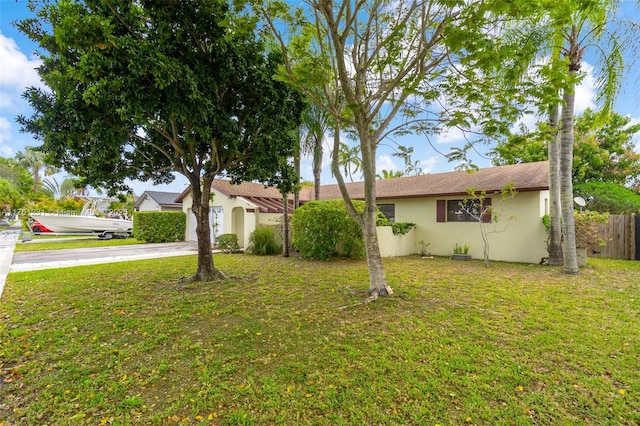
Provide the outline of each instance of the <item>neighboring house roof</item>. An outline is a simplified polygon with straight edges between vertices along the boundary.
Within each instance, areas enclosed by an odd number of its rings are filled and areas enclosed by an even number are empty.
[[[182,200],[177,200],[182,194],[178,193],[157,191],[145,191],[136,201],[133,208],[138,208],[142,202],[146,199],[147,196],[154,201],[159,205],[165,207],[181,207],[182,203]]]
[[[549,190],[548,173],[548,161],[486,168],[471,172],[460,171],[376,180],[376,192],[378,200],[389,199],[466,195],[469,188],[489,193],[501,191],[504,186],[511,183],[515,184],[515,189],[520,192]],[[255,183],[232,184],[229,180],[215,179],[212,188],[231,198],[239,197],[257,206],[261,212],[283,213],[282,199],[278,189]],[[340,199],[341,195],[337,184],[320,186],[320,199]],[[350,196],[355,199],[364,199],[364,182],[346,183]],[[304,187],[300,192],[300,203],[312,200],[314,196],[314,187]],[[175,201],[181,201],[191,191],[188,187]]]

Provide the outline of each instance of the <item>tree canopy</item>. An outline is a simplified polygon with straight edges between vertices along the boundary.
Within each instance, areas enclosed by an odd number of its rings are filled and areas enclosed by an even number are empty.
[[[14,159],[10,158],[0,157],[0,178],[4,178],[13,184],[22,194],[26,194],[33,189],[34,182],[33,177],[29,170]]]
[[[376,155],[378,147],[389,136],[410,131],[433,135],[445,127],[472,128],[478,126],[491,135],[507,130],[505,117],[513,118],[517,113],[514,100],[522,92],[512,84],[523,71],[522,58],[528,58],[538,46],[532,32],[513,30],[508,24],[536,11],[531,1],[470,3],[441,1],[397,2],[388,0],[344,1],[310,0],[296,3],[277,0],[254,0],[276,40],[280,43],[285,60],[278,76],[299,88],[310,100],[328,113],[334,123],[332,172],[337,181],[349,212],[363,230],[370,276],[370,295],[374,298],[389,292],[380,255],[376,231]],[[346,169],[356,163],[364,178],[365,209],[360,213],[355,209],[345,188],[341,165]],[[340,155],[340,130],[351,130],[358,140],[357,162]]]
[[[594,111],[588,109],[581,115],[576,117],[574,128],[574,135],[573,181],[575,185],[585,182],[604,182],[632,186],[637,183],[640,176],[640,154],[636,153],[632,138],[640,131],[640,124],[631,124],[631,119],[612,112],[603,123]],[[536,131],[528,134],[511,135],[505,142],[498,144],[491,154],[494,156],[493,163],[497,165],[514,164],[539,161],[544,161],[548,159],[548,139],[546,135],[548,131],[546,123],[539,123]]]
[[[190,182],[194,201],[193,210],[198,222],[199,260],[197,279],[207,279],[218,276],[211,254],[208,217],[211,181],[217,176],[226,175],[235,180],[253,179],[275,181],[291,155],[302,108],[301,96],[287,85],[272,78],[281,62],[279,52],[270,52],[256,34],[251,17],[238,17],[224,0],[109,1],[89,0],[84,1],[63,0],[42,5],[37,18],[20,22],[19,28],[40,45],[43,63],[38,71],[48,90],[31,88],[24,94],[36,111],[32,117],[19,119],[23,129],[36,135],[43,143],[43,149],[52,161],[74,175],[82,177],[88,185],[107,188],[111,191],[125,189],[124,178],[166,183],[174,178],[173,172],[183,174]]]

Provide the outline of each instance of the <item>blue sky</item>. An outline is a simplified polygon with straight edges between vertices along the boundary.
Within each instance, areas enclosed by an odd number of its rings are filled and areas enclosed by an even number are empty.
[[[15,120],[18,115],[31,115],[29,104],[20,97],[26,87],[40,85],[39,80],[34,68],[38,66],[38,60],[34,53],[36,45],[14,27],[11,22],[30,16],[31,12],[27,8],[27,0],[0,0],[0,156],[12,157],[27,146],[36,146],[40,144],[28,134],[21,134]],[[636,61],[630,72],[625,76],[615,109],[618,114],[630,116],[634,123],[640,122],[640,62]],[[437,173],[451,170],[456,166],[434,150],[423,138],[409,136],[398,142],[404,145],[414,147],[414,161],[419,160],[424,173]],[[596,108],[595,100],[594,79],[589,73],[577,91],[576,110],[580,114],[586,107]],[[404,170],[402,160],[392,156],[392,149],[386,146],[379,148],[377,162],[378,170]],[[181,192],[186,186],[186,179],[180,178],[170,185],[154,188],[151,183],[136,182],[131,184],[135,193],[139,195],[145,190],[159,190]],[[462,145],[461,135],[456,132],[448,132],[431,141],[440,152],[447,152],[451,147]],[[634,0],[622,1],[618,18],[640,21],[638,1]],[[333,182],[329,169],[329,155],[325,154],[322,178],[324,183]],[[303,163],[302,178],[308,180],[312,180],[311,164],[308,158]],[[588,71],[596,60],[586,55],[583,69]],[[478,157],[474,161],[481,167],[489,166],[489,160]],[[637,151],[640,152],[640,138],[636,137]],[[481,146],[479,150],[484,153],[489,147]],[[627,58],[628,63],[633,62],[634,58]],[[532,124],[533,120],[529,119],[527,124]]]

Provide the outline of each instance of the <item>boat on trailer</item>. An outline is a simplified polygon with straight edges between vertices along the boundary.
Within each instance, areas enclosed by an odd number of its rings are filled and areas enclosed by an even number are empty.
[[[108,213],[99,217],[95,208],[98,205],[97,200],[93,200],[84,205],[82,212],[78,214],[60,213],[31,213],[31,217],[56,233],[86,233],[97,234],[99,238],[106,239],[110,239],[116,237],[124,237],[132,235],[133,222],[123,217],[123,215],[118,213]]]

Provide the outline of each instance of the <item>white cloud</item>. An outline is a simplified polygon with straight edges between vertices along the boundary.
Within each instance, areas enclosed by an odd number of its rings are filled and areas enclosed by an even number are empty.
[[[376,172],[380,174],[383,170],[391,171],[395,170],[399,170],[398,168],[391,157],[392,156],[386,155],[379,155],[377,160],[376,171]]]
[[[22,102],[21,95],[27,87],[33,86],[40,87],[42,84],[35,68],[39,66],[41,62],[37,57],[27,57],[19,48],[14,40],[5,36],[0,32],[0,62],[2,66],[0,69],[0,108],[19,113]]]
[[[585,62],[582,62],[582,71],[586,73],[583,79],[577,87],[576,86],[575,94],[574,115],[581,115],[587,108],[596,109],[597,105],[595,104],[596,92],[596,80],[593,73],[594,67]]]
[[[11,125],[9,121],[6,117],[0,117],[0,144],[4,143],[5,141],[9,139],[9,135],[11,130]]]
[[[452,144],[460,142],[466,141],[465,131],[455,127],[450,128],[446,128],[441,131],[440,134],[436,135],[436,144]]]
[[[438,156],[432,156],[428,158],[423,160],[419,160],[419,166],[422,170],[423,175],[424,174],[428,174],[433,173],[436,167],[440,164],[441,160],[444,157]]]

